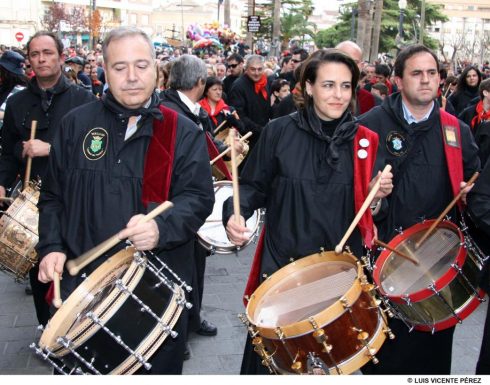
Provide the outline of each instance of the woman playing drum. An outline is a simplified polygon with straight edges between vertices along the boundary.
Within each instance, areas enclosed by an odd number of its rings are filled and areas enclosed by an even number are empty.
[[[260,280],[270,275],[293,260],[318,252],[321,247],[331,251],[342,237],[355,215],[354,172],[356,162],[360,162],[362,168],[376,156],[377,136],[354,123],[350,110],[355,97],[355,90],[360,73],[355,62],[349,57],[337,50],[321,50],[316,52],[303,64],[300,80],[302,91],[299,112],[271,121],[264,129],[256,149],[252,153],[241,175],[240,200],[241,224],[237,224],[232,213],[232,199],[224,203],[223,218],[230,240],[239,246],[248,238],[244,235],[248,230],[244,225],[244,218],[248,218],[259,207],[266,207],[265,232],[262,257],[259,264]],[[247,343],[241,370],[242,374],[267,373],[266,369],[261,366],[259,356],[252,351],[252,345]],[[362,252],[361,232],[357,228],[347,242],[355,255],[360,256]],[[390,193],[392,186],[390,173],[381,182],[381,187],[376,196],[377,201]],[[364,188],[367,192],[371,173],[369,168]],[[362,137],[357,136],[358,131],[363,133]]]

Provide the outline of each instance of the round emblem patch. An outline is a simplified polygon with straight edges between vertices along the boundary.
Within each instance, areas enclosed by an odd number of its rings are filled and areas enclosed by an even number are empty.
[[[364,149],[359,149],[357,154],[358,156],[358,158],[362,159],[366,159],[368,155],[368,152]]]
[[[368,139],[366,138],[362,138],[361,140],[360,138],[359,144],[361,147],[366,148],[368,147],[370,143]]]
[[[406,137],[400,132],[392,131],[387,135],[386,140],[386,145],[387,149],[392,155],[399,156],[403,156],[407,152],[408,148]]]
[[[85,137],[83,143],[83,151],[86,158],[90,160],[97,160],[101,158],[105,155],[108,143],[108,134],[106,130],[102,128],[98,127],[90,130]]]

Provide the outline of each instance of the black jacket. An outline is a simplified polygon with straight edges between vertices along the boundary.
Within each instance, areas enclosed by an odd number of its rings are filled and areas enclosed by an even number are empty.
[[[316,253],[322,248],[332,251],[344,235],[355,215],[354,203],[353,168],[353,138],[358,129],[347,112],[341,120],[337,121],[334,137],[320,133],[322,124],[318,118],[307,120],[301,113],[296,113],[273,120],[265,127],[256,148],[252,151],[240,177],[240,211],[245,218],[249,218],[257,208],[266,208],[265,224],[266,230],[261,272],[269,275],[289,263],[291,258],[296,259]],[[362,247],[360,233],[356,228],[347,243],[356,256],[362,256]],[[234,211],[231,198],[224,203],[223,214],[223,221],[225,225]]]
[[[466,108],[470,106],[473,102],[476,97],[477,99],[479,95],[478,91],[478,87],[474,87],[470,88],[469,87],[460,92],[456,92],[450,95],[447,99],[453,106],[456,114],[455,115],[457,116]]]
[[[490,156],[490,121],[483,121],[472,129],[476,142],[479,148],[479,156],[483,167],[485,165]],[[458,117],[460,119],[470,126],[471,126],[472,119],[476,116],[476,105],[472,105],[464,109]]]
[[[236,108],[237,112],[244,124],[247,132],[252,130],[253,134],[250,141],[250,147],[252,148],[258,140],[263,127],[268,123],[271,113],[270,98],[264,99],[261,94],[256,94],[254,88],[254,83],[248,76],[244,74],[234,82],[231,90],[228,95],[228,104]]]
[[[124,228],[132,216],[146,211],[141,201],[143,175],[145,155],[152,136],[152,116],[142,117],[135,135],[124,141],[128,119],[106,107],[101,99],[74,110],[63,119],[61,126],[54,139],[45,183],[43,183],[39,203],[40,216],[39,227],[40,239],[36,249],[41,258],[53,251],[64,252],[71,259],[94,247]],[[156,218],[160,236],[158,250],[170,267],[189,283],[193,267],[192,259],[194,235],[213,209],[214,197],[209,159],[202,131],[186,118],[179,115],[177,122],[177,130],[173,168],[169,197],[175,206]],[[80,281],[79,276],[72,278],[65,274],[61,287],[70,292]],[[86,267],[84,271],[89,273],[118,248],[123,248],[122,242],[116,248]],[[93,157],[94,151],[102,155]]]
[[[189,119],[202,128],[204,132],[208,133],[212,139],[215,145],[220,153],[226,150],[227,146],[219,140],[215,139],[213,132],[213,123],[207,113],[202,107],[200,110],[199,117],[194,114],[180,98],[180,97],[177,91],[173,89],[166,89],[160,93],[160,100],[163,105],[175,111]]]
[[[37,120],[37,126],[35,138],[46,142],[51,143],[63,116],[76,107],[94,100],[95,96],[78,86],[70,84],[62,74],[59,81],[54,90],[50,104],[45,93],[38,86],[35,78],[31,79],[27,88],[15,94],[10,98],[6,108],[2,133],[2,152],[0,160],[0,185],[6,187],[10,186],[18,174],[24,175],[25,170],[26,158],[22,158],[22,142],[30,139],[31,125],[33,120]],[[39,176],[42,180],[48,161],[48,157],[35,157],[32,162],[31,179]]]
[[[380,240],[389,241],[396,234],[395,230],[400,227],[404,229],[422,221],[422,218],[428,219],[437,218],[453,198],[443,144],[443,135],[440,122],[439,106],[436,102],[428,120],[408,125],[403,116],[400,93],[387,97],[381,106],[376,107],[360,117],[359,122],[378,133],[380,141],[377,162],[377,168],[382,169],[386,163],[393,167],[394,187],[393,192],[387,198],[389,207],[387,216],[378,226]],[[469,179],[473,173],[481,168],[478,156],[478,149],[468,126],[460,121],[461,131],[464,174],[465,181]]]

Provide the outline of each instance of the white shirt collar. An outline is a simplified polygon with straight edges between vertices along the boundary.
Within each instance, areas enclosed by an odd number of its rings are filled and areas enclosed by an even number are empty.
[[[177,90],[177,92],[181,100],[189,109],[194,115],[199,116],[199,112],[201,107],[199,103],[195,103],[188,98],[185,94],[180,91]]]
[[[403,100],[402,101],[402,107],[404,118],[408,124],[417,123],[419,123],[427,120],[432,112],[434,108],[434,104],[435,102],[433,100],[432,106],[428,112],[420,119],[416,119],[409,110]]]

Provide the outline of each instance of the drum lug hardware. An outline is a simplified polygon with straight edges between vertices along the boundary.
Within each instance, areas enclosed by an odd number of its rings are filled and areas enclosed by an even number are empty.
[[[282,341],[284,340],[284,334],[283,330],[279,327],[278,326],[275,330],[275,332],[279,339]]]
[[[395,339],[395,336],[391,329],[387,325],[383,330],[383,331],[389,338],[391,340]]]
[[[299,361],[295,361],[291,366],[291,368],[294,372],[298,374],[302,374],[302,363]]]
[[[65,348],[69,350],[74,356],[90,370],[96,374],[100,375],[101,374],[93,365],[95,358],[92,358],[90,362],[86,361],[78,352],[71,347],[72,343],[73,342],[69,339],[65,337],[58,337],[57,342]]]
[[[323,347],[322,351],[328,354],[332,351],[333,347],[333,346],[327,343],[328,337],[325,333],[324,329],[318,327],[318,325],[314,319],[313,317],[309,317],[308,320],[314,329],[313,336],[318,344],[322,345]]]
[[[69,375],[69,373],[68,373],[63,370],[64,366],[62,367],[61,367],[49,357],[54,354],[48,349],[42,349],[35,344],[36,343],[32,343],[28,346],[35,351],[36,355],[38,355],[44,360],[48,362],[52,365],[52,367],[56,369],[60,374],[65,375]]]
[[[395,232],[396,232],[401,235],[402,233],[403,235],[403,229],[400,225],[399,227],[395,228]]]
[[[345,309],[349,311],[349,312],[351,311],[348,301],[345,297],[342,297],[340,300],[341,303],[344,308]]]
[[[115,341],[119,345],[122,347],[129,353],[147,370],[151,370],[151,365],[142,357],[140,353],[132,350],[129,346],[125,344],[121,337],[118,334],[117,336],[109,329],[102,323],[101,319],[96,316],[93,312],[88,312],[86,316],[95,323]],[[73,352],[77,355],[79,353]],[[83,358],[80,359],[83,360]]]
[[[314,353],[309,352],[307,358],[307,373],[310,375],[330,375],[330,371],[328,367],[325,362],[318,357],[315,356]],[[342,374],[342,373],[338,367],[337,366],[338,375]]]
[[[238,313],[238,317],[242,323],[246,326],[249,333],[252,339],[253,339],[259,334],[257,330],[252,326],[245,315],[245,314],[240,313],[239,315]]]
[[[261,337],[254,337],[252,340],[252,345],[254,346],[254,350],[262,359],[261,363],[268,368],[271,374],[277,373],[276,372],[273,366],[272,355],[268,354],[268,353],[264,345]]]

